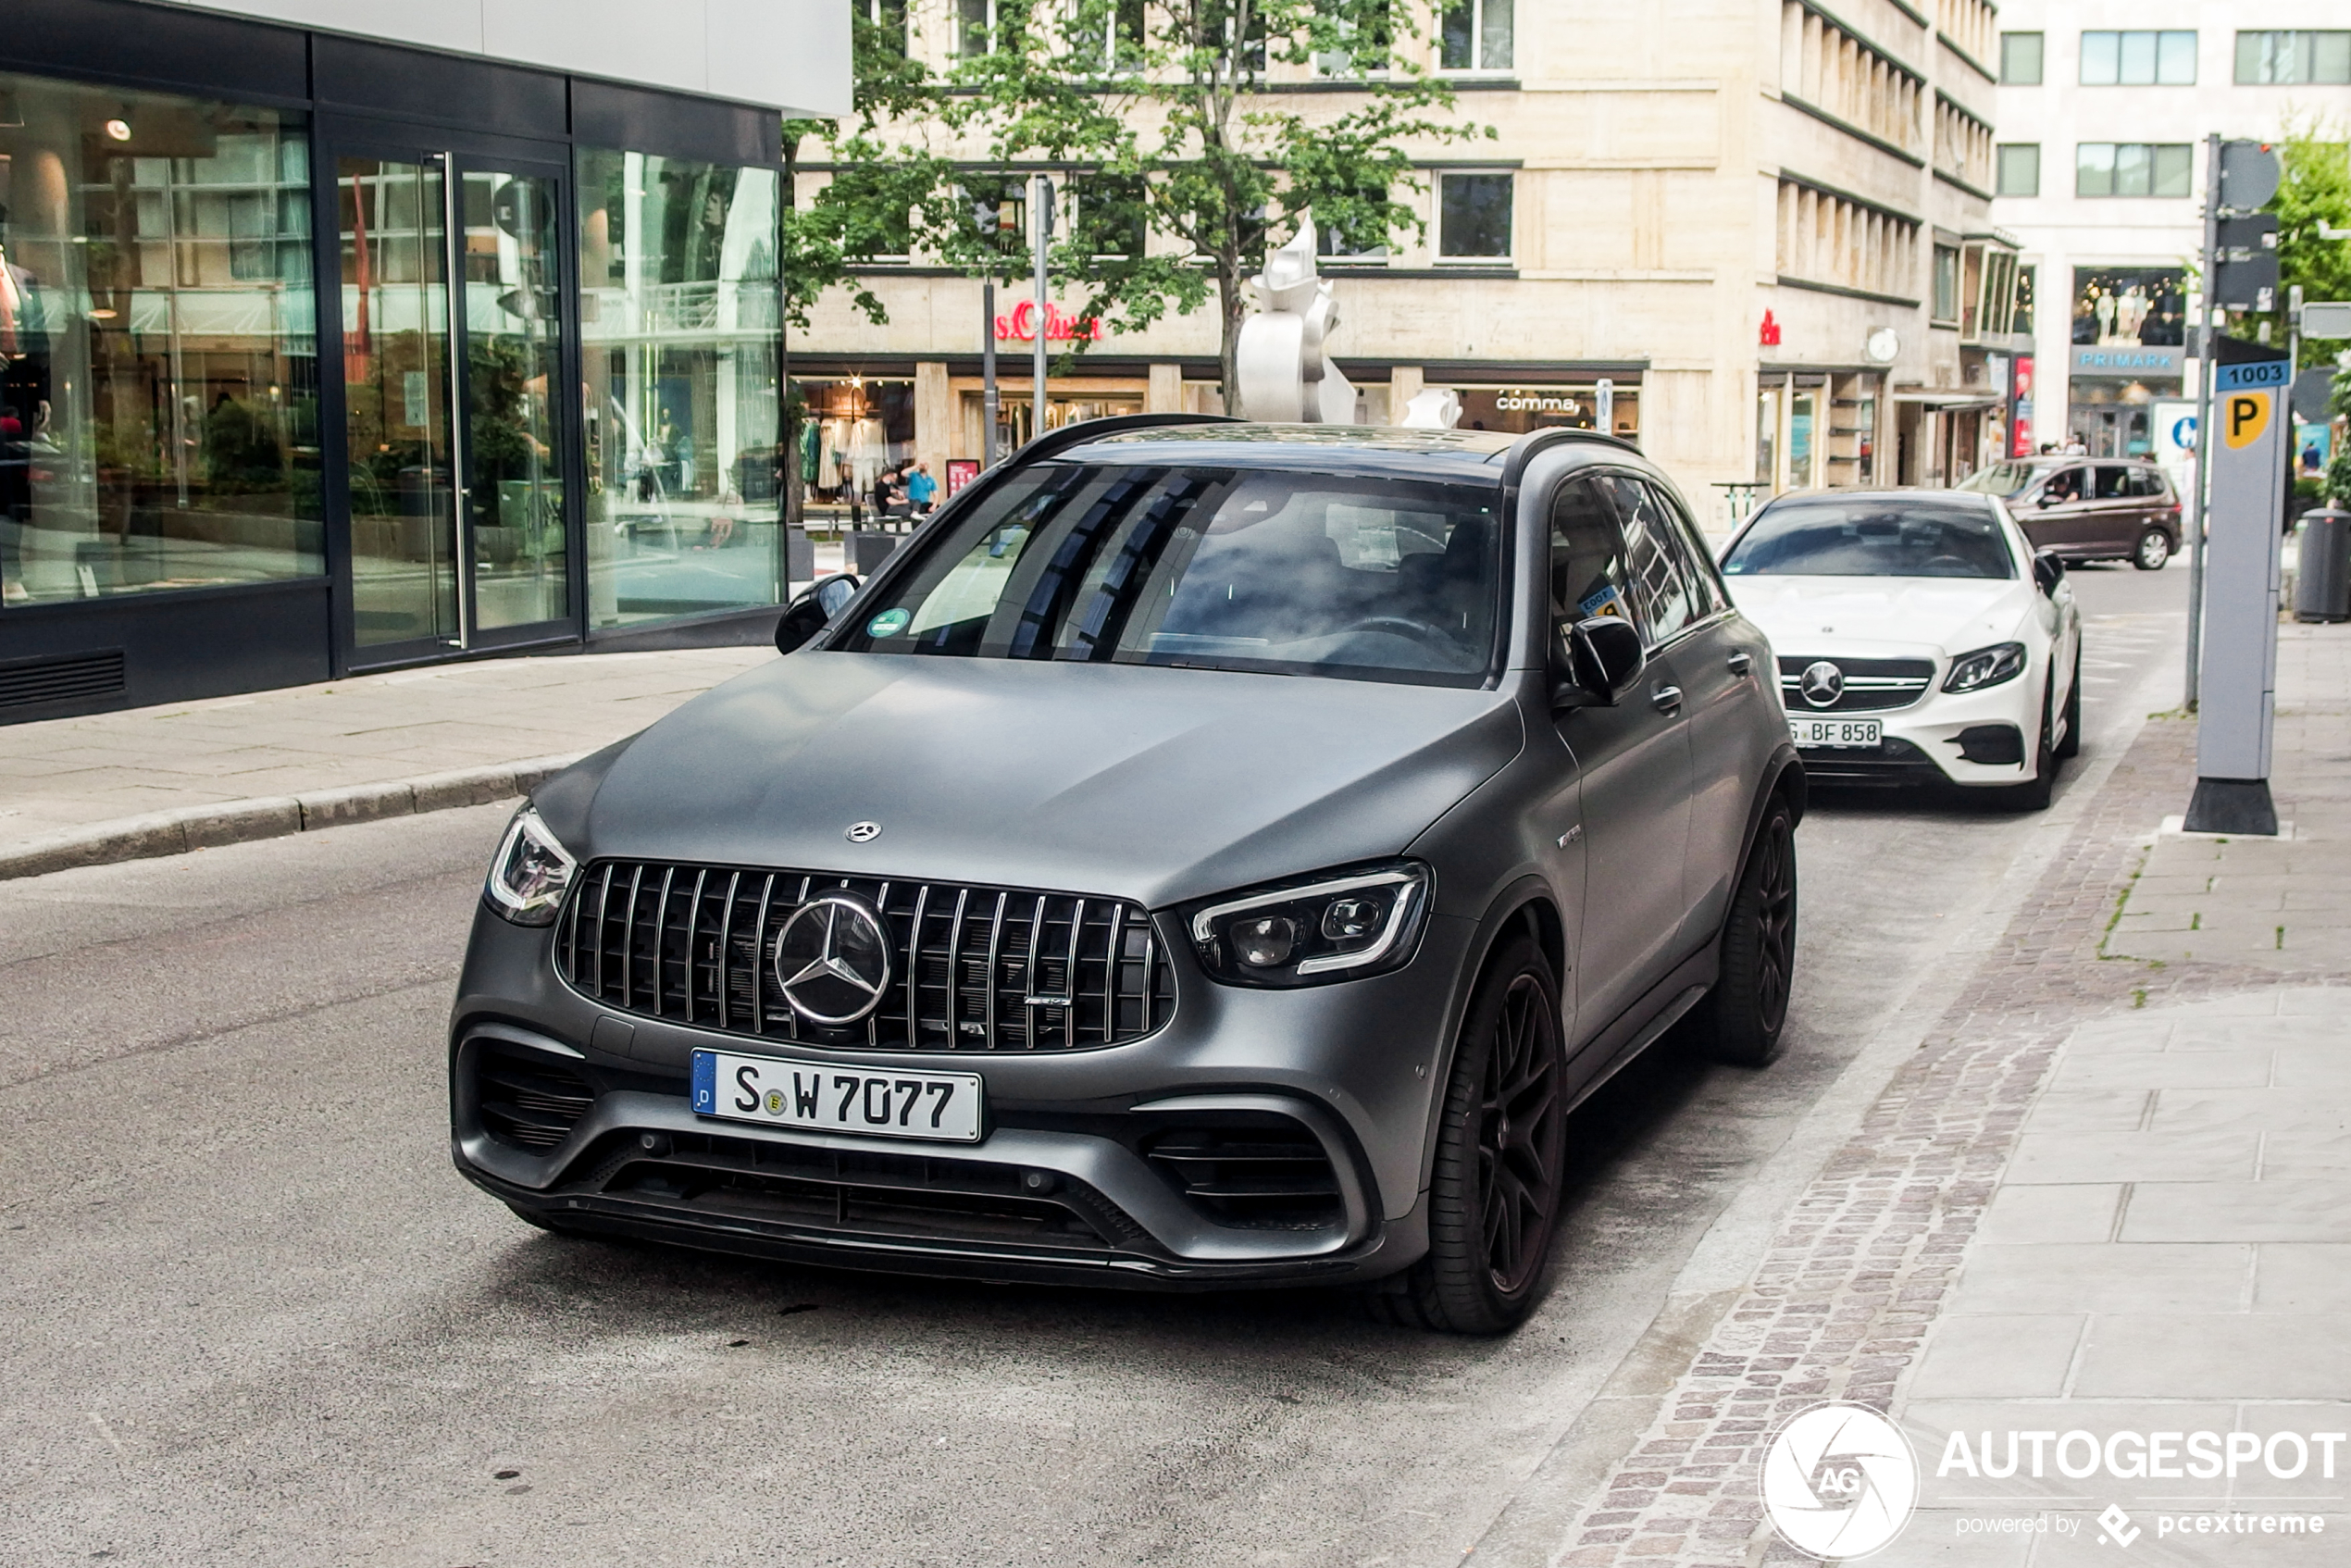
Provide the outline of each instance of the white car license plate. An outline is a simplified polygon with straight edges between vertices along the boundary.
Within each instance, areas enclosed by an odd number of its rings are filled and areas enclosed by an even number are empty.
[[[691,1105],[697,1114],[778,1127],[972,1143],[982,1138],[983,1079],[977,1075],[874,1069],[698,1049],[692,1056]]]
[[[1793,743],[1801,748],[1879,747],[1882,740],[1882,722],[1877,720],[1851,720],[1791,716],[1788,722]]]

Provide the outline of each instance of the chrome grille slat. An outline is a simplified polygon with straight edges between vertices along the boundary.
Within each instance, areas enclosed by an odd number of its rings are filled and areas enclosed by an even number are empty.
[[[553,951],[563,979],[591,1001],[615,1011],[750,1038],[889,1052],[1056,1051],[1126,1043],[1163,1028],[1174,1011],[1174,982],[1146,911],[1121,902],[1051,891],[653,862],[596,862],[580,878]],[[836,887],[858,893],[881,910],[898,962],[881,1002],[864,1023],[843,1029],[822,1028],[802,1019],[785,1002],[769,959],[781,927],[812,895]]]

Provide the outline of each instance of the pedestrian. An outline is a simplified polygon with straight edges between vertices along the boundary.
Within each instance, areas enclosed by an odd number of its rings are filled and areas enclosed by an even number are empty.
[[[2064,455],[2078,456],[2087,454],[2087,447],[2085,440],[2079,432],[2075,432],[2068,442],[2063,450]]]
[[[899,470],[894,467],[882,468],[876,476],[871,492],[872,507],[877,526],[887,528],[891,516],[896,495],[896,482]]]
[[[928,469],[927,461],[917,461],[906,482],[906,492],[912,516],[918,519],[928,516],[935,504],[937,485]]]

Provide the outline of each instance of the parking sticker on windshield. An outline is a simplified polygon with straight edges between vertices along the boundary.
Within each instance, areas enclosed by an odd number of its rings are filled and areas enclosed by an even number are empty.
[[[905,628],[911,617],[909,612],[902,608],[892,608],[877,615],[869,621],[867,629],[870,635],[878,638],[894,636]]]

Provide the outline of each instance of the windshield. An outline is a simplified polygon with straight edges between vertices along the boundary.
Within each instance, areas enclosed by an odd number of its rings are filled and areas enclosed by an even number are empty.
[[[2016,575],[2009,546],[1991,510],[1981,504],[1964,506],[1873,498],[1850,502],[1815,501],[1770,507],[1737,541],[1723,566],[1726,576],[1797,576],[2010,579]]]
[[[828,646],[853,652],[1149,664],[1467,686],[1482,683],[1494,650],[1499,596],[1499,488],[1232,467],[1046,463],[1015,474],[958,516],[910,572],[860,607],[856,623]]]
[[[1975,471],[1953,488],[1958,490],[1992,494],[2005,499],[2014,497],[2029,488],[2035,477],[2035,467],[2030,463],[1998,462]]]

